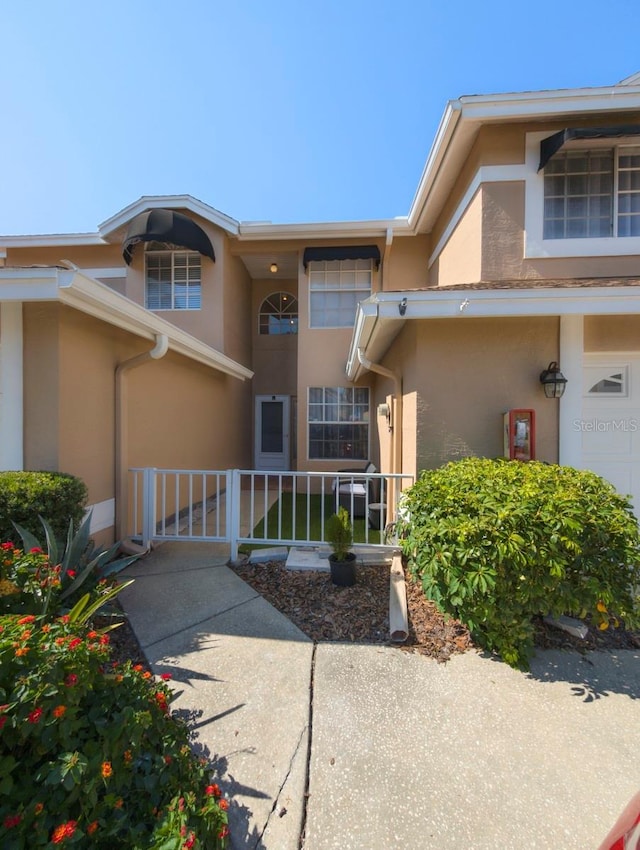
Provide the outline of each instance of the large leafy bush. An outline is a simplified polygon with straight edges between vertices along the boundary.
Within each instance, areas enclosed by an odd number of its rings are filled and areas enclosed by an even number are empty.
[[[78,478],[68,474],[57,472],[27,472],[5,471],[0,473],[0,540],[20,541],[13,523],[18,524],[37,536],[42,530],[38,516],[46,517],[50,523],[57,538],[65,539],[70,518],[76,528],[82,520],[87,499],[87,490],[85,484]]]
[[[482,646],[500,653],[510,665],[526,667],[533,644],[533,616],[539,614],[590,616],[601,629],[620,618],[630,627],[638,623],[638,587],[640,583],[640,534],[628,500],[600,477],[588,471],[534,462],[526,463],[469,458],[423,473],[417,483],[404,494],[398,533],[411,570],[420,577],[425,593],[445,613],[466,622]]]

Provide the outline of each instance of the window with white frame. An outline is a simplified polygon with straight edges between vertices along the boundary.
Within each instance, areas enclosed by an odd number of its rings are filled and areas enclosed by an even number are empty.
[[[196,310],[201,308],[201,259],[199,253],[179,250],[147,250],[145,254],[145,277],[146,291],[145,302],[148,310]]]
[[[569,150],[555,155],[544,167],[544,219],[543,236],[545,240],[558,239],[616,237],[640,237],[640,146],[618,146],[613,148],[597,148],[590,150]]]
[[[373,267],[373,261],[368,259],[313,261],[309,263],[310,321],[310,328],[332,328],[351,327],[354,322],[357,304],[371,294]]]
[[[338,459],[367,460],[369,452],[369,389],[349,387],[311,387],[308,391],[308,447],[309,459]]]
[[[264,335],[289,335],[298,333],[298,301],[292,294],[285,292],[279,292],[270,294],[262,303],[259,314],[259,334]]]

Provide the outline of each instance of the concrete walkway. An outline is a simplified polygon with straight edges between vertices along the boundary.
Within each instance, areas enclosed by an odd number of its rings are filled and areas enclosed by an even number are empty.
[[[214,763],[219,782],[230,799],[231,847],[255,850],[483,850],[531,848],[573,850],[595,849],[628,801],[640,787],[640,652],[600,653],[543,652],[534,660],[531,674],[523,674],[478,653],[468,653],[443,664],[389,647],[313,643],[227,567],[228,550],[214,544],[168,542],[126,571],[137,580],[120,598],[155,673],[170,672],[176,697],[172,707],[190,720],[198,746]]]

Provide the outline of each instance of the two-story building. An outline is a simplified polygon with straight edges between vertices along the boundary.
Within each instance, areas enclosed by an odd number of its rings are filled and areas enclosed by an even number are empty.
[[[515,409],[534,410],[536,458],[594,469],[640,501],[640,77],[640,73],[612,87],[463,97],[448,103],[407,216],[385,220],[285,225],[241,223],[190,196],[143,197],[87,234],[0,237],[0,468],[62,469],[86,480],[98,527],[112,534],[128,467],[299,469],[329,471],[374,462],[382,471],[415,473],[465,455],[503,455],[503,413]],[[539,376],[553,362],[568,380],[562,398],[547,398]]]

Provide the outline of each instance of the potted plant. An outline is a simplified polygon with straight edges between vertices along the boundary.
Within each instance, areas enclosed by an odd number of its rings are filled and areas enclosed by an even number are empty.
[[[355,584],[356,578],[356,554],[350,550],[354,539],[348,511],[343,507],[339,507],[338,512],[329,517],[325,527],[325,537],[331,547],[332,552],[329,556],[332,583],[341,586],[351,586]]]

